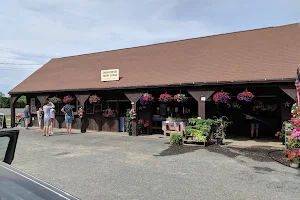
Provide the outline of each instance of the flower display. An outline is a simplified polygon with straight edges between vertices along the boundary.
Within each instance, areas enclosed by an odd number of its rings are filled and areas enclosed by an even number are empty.
[[[242,92],[237,95],[237,99],[240,101],[252,102],[252,101],[254,97],[254,96],[252,92],[244,91]]]
[[[64,103],[68,103],[72,102],[75,98],[69,95],[68,95],[64,97],[63,100]]]
[[[166,94],[161,94],[159,98],[160,103],[161,102],[165,102],[163,103],[169,102],[173,100],[172,96],[170,94],[164,93]]]
[[[140,98],[140,101],[141,105],[147,105],[152,103],[153,101],[154,103],[154,98],[151,94],[147,93],[143,94]]]
[[[113,110],[109,108],[103,111],[103,116],[108,118],[112,117],[116,117],[118,113],[118,111],[117,110]]]
[[[48,98],[49,101],[53,103],[56,103],[61,102],[61,99],[55,96],[51,98]]]
[[[100,101],[100,97],[99,97],[96,95],[91,95],[89,98],[89,102],[91,103],[95,103],[99,101]]]
[[[130,109],[129,114],[129,116],[131,120],[136,119],[136,113],[135,109],[131,108],[133,109]]]
[[[80,118],[83,118],[84,112],[83,108],[81,106],[78,111],[78,114]]]
[[[215,103],[219,104],[217,103],[228,103],[231,99],[231,98],[227,92],[216,92],[213,96],[213,101],[214,99]]]
[[[297,149],[290,151],[289,151],[286,153],[288,157],[287,159],[291,162],[294,163],[299,163],[300,161],[300,154],[299,150],[295,150]]]
[[[175,96],[174,94],[173,100],[177,102],[182,102],[180,103],[186,102],[188,98],[184,95],[186,94],[176,94]]]

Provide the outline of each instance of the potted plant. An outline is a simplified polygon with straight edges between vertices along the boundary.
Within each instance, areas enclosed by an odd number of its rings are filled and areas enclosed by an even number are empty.
[[[299,168],[300,157],[300,153],[299,150],[291,150],[293,151],[289,151],[286,153],[288,157],[287,159],[291,162],[290,165],[290,167],[297,168]]]
[[[252,101],[254,97],[253,93],[246,90],[246,91],[241,92],[237,95],[237,99],[240,101],[252,102]]]
[[[222,92],[217,92],[213,95],[213,99],[216,104],[223,103],[228,104],[231,99],[231,98],[227,92],[220,91]]]
[[[183,143],[183,135],[182,135],[179,133],[170,133],[170,144],[173,145],[182,145]]]
[[[125,121],[126,133],[127,131],[130,137],[132,134],[132,121],[133,119],[130,113],[130,109],[127,109],[125,119]]]
[[[182,103],[186,102],[188,98],[184,95],[186,94],[180,94],[182,93],[174,95],[173,100],[176,102],[178,102]]]
[[[152,103],[153,101],[154,103],[154,98],[151,94],[147,93],[144,93],[140,98],[140,104],[143,105],[147,105]]]
[[[282,126],[281,130],[276,133],[275,136],[277,137],[281,140],[283,145],[285,145],[285,123],[286,123],[285,121],[282,125]]]
[[[61,99],[55,96],[51,98],[48,98],[49,101],[53,103],[57,103],[61,102]]]
[[[224,116],[220,118],[214,117],[213,122],[214,127],[215,125],[214,132],[214,136],[217,140],[217,144],[219,145],[223,143],[223,139],[225,139],[226,133],[225,135],[226,129],[231,122],[229,122],[229,119],[225,116]]]
[[[64,97],[63,100],[64,103],[68,103],[72,102],[75,98],[69,95],[68,95]]]
[[[173,98],[170,94],[164,93],[166,94],[161,94],[159,98],[159,101],[165,103],[170,102],[174,99]]]
[[[210,119],[205,119],[191,118],[188,120],[190,125],[185,128],[185,133],[187,137],[189,137],[191,136],[193,141],[198,142],[207,142],[207,137],[208,137],[210,133],[211,127],[213,121]]]
[[[101,98],[96,95],[91,95],[89,98],[89,100],[90,104],[95,103],[101,100]]]
[[[113,110],[109,108],[107,110],[106,108],[103,112],[103,116],[107,118],[112,118],[117,116],[118,112],[115,110]]]

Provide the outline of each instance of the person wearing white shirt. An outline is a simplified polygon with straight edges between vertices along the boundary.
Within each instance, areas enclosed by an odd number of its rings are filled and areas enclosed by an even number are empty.
[[[50,119],[50,110],[56,107],[54,105],[52,102],[48,102],[48,101],[44,104],[43,108],[44,116],[44,136],[49,136],[49,128],[51,124]]]
[[[55,116],[55,110],[53,107],[50,111],[50,124],[51,122],[49,129],[50,135],[54,134],[53,133],[53,131]]]

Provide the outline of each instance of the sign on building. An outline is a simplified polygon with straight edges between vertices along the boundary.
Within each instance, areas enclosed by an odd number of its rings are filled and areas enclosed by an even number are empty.
[[[118,81],[119,79],[119,69],[112,69],[108,70],[101,70],[101,81]]]

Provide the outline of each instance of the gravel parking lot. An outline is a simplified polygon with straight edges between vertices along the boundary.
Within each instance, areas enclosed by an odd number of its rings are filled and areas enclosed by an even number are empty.
[[[122,133],[102,133],[92,132],[68,136],[61,130],[56,130],[55,136],[43,137],[40,130],[21,131],[13,165],[22,170],[62,189],[82,199],[90,200],[141,199],[149,200],[210,199],[244,200],[249,199],[279,199],[298,200],[300,195],[300,174],[298,170],[287,167],[273,161],[267,156],[267,152],[257,153],[246,153],[238,149],[230,149],[223,147],[218,148],[212,147],[205,149],[201,147],[171,147],[167,143],[169,139],[149,136],[130,137]]]

